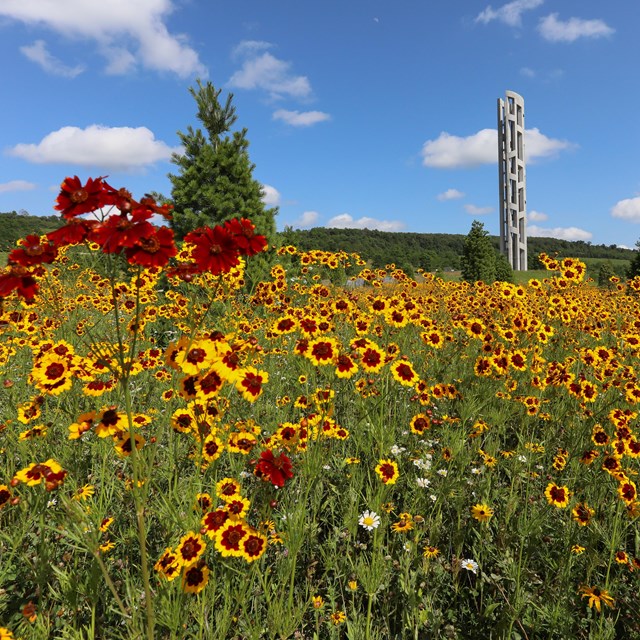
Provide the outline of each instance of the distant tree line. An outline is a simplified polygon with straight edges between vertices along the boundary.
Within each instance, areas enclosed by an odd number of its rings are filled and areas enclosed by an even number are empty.
[[[356,252],[375,268],[383,268],[387,264],[394,263],[398,267],[422,268],[427,271],[461,270],[466,236],[461,234],[387,232],[365,229],[314,228],[307,230],[296,230],[289,227],[278,234],[281,243],[293,245],[303,250],[318,249],[322,250]],[[636,257],[637,251],[620,248],[614,245],[596,245],[583,241],[571,241],[541,237],[529,237],[528,242],[528,269],[543,269],[538,259],[539,253],[584,259],[620,260],[631,261]],[[499,237],[487,236],[495,250],[499,250]]]
[[[6,213],[0,213],[0,251],[7,252],[15,248],[16,241],[25,236],[31,234],[43,235],[60,227],[63,223],[62,219],[58,215],[46,216],[34,216],[24,212],[19,212],[13,211]]]

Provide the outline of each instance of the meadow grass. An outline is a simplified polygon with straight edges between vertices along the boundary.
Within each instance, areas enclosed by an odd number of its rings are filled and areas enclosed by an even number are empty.
[[[40,281],[41,290],[35,305],[7,298],[0,320],[0,451],[0,619],[6,638],[348,638],[352,639],[501,638],[640,638],[637,585],[640,574],[637,413],[640,389],[635,370],[640,340],[637,280],[605,291],[583,283],[584,264],[548,260],[545,277],[530,285],[471,285],[427,276],[418,284],[399,272],[360,270],[365,286],[354,290],[327,285],[333,268],[363,265],[357,256],[283,248],[268,278],[245,293],[241,267],[224,276],[196,275],[189,283],[131,266],[117,256],[64,254]]]

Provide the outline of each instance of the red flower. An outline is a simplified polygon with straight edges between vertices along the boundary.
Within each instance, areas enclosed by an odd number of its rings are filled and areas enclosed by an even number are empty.
[[[16,263],[26,267],[42,264],[50,264],[55,261],[57,254],[55,246],[47,242],[46,244],[41,243],[39,235],[32,234],[23,239],[21,247],[11,251],[8,258],[8,263]]]
[[[257,463],[254,472],[256,476],[270,482],[277,487],[282,488],[287,480],[293,478],[292,464],[290,460],[283,452],[276,458],[271,450],[266,450],[261,453],[260,459]]]
[[[47,238],[57,247],[67,245],[74,245],[82,243],[87,237],[94,226],[98,224],[96,220],[76,219],[71,219],[68,224],[46,234]]]
[[[89,178],[84,187],[77,176],[73,178],[67,177],[61,184],[61,190],[56,200],[56,204],[54,209],[62,212],[62,217],[69,219],[82,214],[90,212],[109,204],[109,188],[101,177],[95,179]]]
[[[33,299],[38,290],[38,284],[33,276],[33,272],[29,271],[26,267],[19,265],[9,264],[4,271],[0,271],[0,298],[7,297],[11,292],[15,290],[18,296],[28,300]]]
[[[139,244],[142,240],[150,238],[155,232],[153,225],[147,221],[152,215],[150,211],[144,208],[139,208],[133,211],[130,218],[126,214],[114,215],[109,216],[104,222],[97,225],[90,233],[89,240],[100,244],[104,253],[117,253],[126,248],[132,248]]]
[[[242,255],[252,256],[264,250],[267,246],[266,238],[262,235],[255,234],[255,225],[248,219],[242,218],[241,220],[233,219],[225,222],[225,227],[235,238],[238,249]]]
[[[238,247],[234,236],[229,233],[225,228],[216,225],[213,229],[208,227],[198,229],[186,235],[184,241],[195,245],[191,255],[201,271],[208,271],[215,275],[227,272],[239,263]]]
[[[135,247],[125,249],[125,255],[129,263],[136,264],[146,267],[155,266],[161,267],[167,264],[170,258],[177,254],[177,250],[173,238],[173,231],[164,226],[159,228],[149,237],[142,237]]]

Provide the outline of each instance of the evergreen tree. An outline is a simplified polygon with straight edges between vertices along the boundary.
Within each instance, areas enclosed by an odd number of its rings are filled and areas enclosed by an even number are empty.
[[[601,264],[598,274],[598,286],[602,288],[610,288],[613,286],[610,278],[616,275],[611,262],[607,261]]]
[[[637,276],[640,276],[640,239],[636,243],[636,249],[637,249],[635,257],[632,260],[629,266],[627,273],[627,278],[631,279]]]
[[[514,283],[514,272],[507,258],[504,254],[498,253],[495,257],[495,281]]]
[[[188,89],[198,104],[197,118],[205,129],[188,127],[186,133],[178,132],[184,150],[184,154],[173,153],[172,161],[179,169],[178,175],[168,174],[172,184],[172,197],[174,206],[172,226],[177,238],[181,239],[190,231],[201,226],[213,226],[233,217],[247,217],[254,223],[258,233],[265,235],[271,245],[275,238],[275,217],[278,208],[266,208],[262,200],[263,192],[261,184],[251,176],[255,166],[250,162],[248,151],[247,129],[231,132],[231,128],[238,119],[232,104],[233,94],[228,94],[224,107],[219,100],[221,90],[216,90],[210,81],[203,85],[198,79],[197,88]]]
[[[474,282],[479,280],[490,283],[496,280],[496,254],[488,233],[481,222],[474,220],[470,231],[465,240],[461,262],[461,279],[468,282]]]

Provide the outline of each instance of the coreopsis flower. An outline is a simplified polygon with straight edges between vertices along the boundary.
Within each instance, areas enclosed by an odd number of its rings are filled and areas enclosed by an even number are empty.
[[[223,227],[217,225],[213,228],[207,227],[197,229],[187,234],[184,239],[185,242],[194,245],[191,254],[193,260],[201,272],[209,272],[215,275],[226,273],[239,264],[239,255],[236,237]]]
[[[554,483],[549,483],[544,492],[548,502],[552,505],[559,508],[564,508],[568,506],[570,497],[570,490],[565,486],[559,486]]]
[[[440,550],[436,547],[431,545],[425,545],[423,549],[423,557],[427,559],[431,559],[436,558],[440,554]]]
[[[171,581],[177,577],[180,573],[181,562],[179,556],[174,552],[172,548],[167,548],[155,564],[154,568],[162,577],[168,581]]]
[[[95,179],[89,178],[84,186],[76,175],[72,178],[68,177],[64,179],[60,186],[61,190],[56,200],[56,204],[53,209],[61,212],[62,217],[68,220],[82,214],[90,212],[109,204],[108,186],[104,181],[102,176]]]
[[[267,547],[267,537],[262,533],[252,528],[250,528],[246,536],[241,539],[239,547],[240,549],[240,556],[250,563],[260,558],[264,553]]]
[[[410,531],[414,528],[414,524],[413,519],[411,514],[407,513],[401,513],[399,517],[400,519],[391,526],[392,531],[396,533],[402,533]]]
[[[49,485],[54,485],[50,488],[55,488],[63,481],[67,473],[54,459],[49,459],[42,463],[32,463],[27,467],[19,471],[15,474],[14,479],[24,483],[28,486],[34,486],[39,484],[44,481],[49,490]]]
[[[368,531],[371,531],[376,528],[380,525],[380,518],[378,514],[372,511],[366,510],[361,514],[359,519],[358,524]]]
[[[4,508],[11,501],[12,497],[11,491],[7,485],[0,485],[0,509]]]
[[[360,363],[363,370],[367,373],[376,373],[380,371],[385,364],[385,353],[376,345],[371,343],[361,352]]]
[[[116,452],[123,457],[128,457],[132,452],[133,447],[131,436],[127,433],[121,436],[115,443]],[[145,438],[138,434],[134,434],[134,438],[136,451],[140,450],[146,442]]]
[[[172,230],[164,226],[157,228],[153,234],[147,237],[143,237],[132,247],[125,249],[125,257],[130,264],[140,265],[144,267],[161,267],[166,265],[170,259],[177,254],[177,248],[174,242],[174,235]]]
[[[141,242],[154,236],[155,229],[148,219],[152,216],[150,211],[144,208],[138,208],[130,216],[126,214],[112,215],[102,222],[93,227],[88,237],[89,241],[94,242],[99,245],[104,253],[119,253],[125,249],[138,246]]]
[[[243,539],[251,533],[251,529],[242,521],[238,521],[229,519],[221,528],[215,536],[215,547],[223,557],[240,557],[244,553],[240,546]]]
[[[399,360],[391,365],[391,372],[394,379],[404,386],[408,386],[412,387],[418,380],[418,375],[409,361],[403,360]]]
[[[346,613],[340,610],[336,610],[330,615],[329,619],[333,625],[338,626],[346,621]]]
[[[269,482],[279,488],[284,487],[285,482],[293,477],[293,467],[291,461],[286,454],[281,453],[276,458],[272,450],[267,450],[262,452],[260,458],[255,467],[254,474],[258,477]]]
[[[76,245],[85,241],[94,227],[99,224],[97,220],[88,220],[79,218],[70,220],[67,224],[57,229],[46,234],[47,239],[51,241],[56,247],[60,247],[68,245]]]
[[[312,363],[315,366],[330,364],[335,363],[338,355],[339,346],[337,340],[330,338],[317,338],[309,342],[308,348],[305,355]]]
[[[587,526],[595,514],[595,510],[591,508],[585,503],[578,503],[572,510],[572,516],[575,522],[576,522],[581,526]]]
[[[206,549],[207,544],[199,533],[189,532],[181,538],[175,552],[179,562],[181,565],[186,566],[193,564],[201,557]]]
[[[267,242],[266,237],[255,233],[255,225],[249,220],[244,218],[227,220],[224,225],[226,230],[231,233],[235,240],[236,245],[239,251],[242,255],[251,256],[255,255],[267,248]]]
[[[226,509],[216,509],[205,514],[201,521],[201,532],[213,539],[230,518],[230,515]]]
[[[588,604],[589,608],[595,607],[598,612],[601,612],[602,603],[612,609],[615,605],[615,601],[607,591],[598,587],[590,587],[585,585],[580,587],[579,592],[583,598],[588,598]]]
[[[323,607],[325,603],[324,599],[320,595],[316,595],[312,597],[312,605],[314,609],[319,609]]]
[[[25,267],[29,267],[41,264],[51,264],[56,260],[58,251],[55,246],[49,242],[44,242],[39,235],[31,234],[21,240],[21,246],[11,251],[8,257],[8,263],[12,263],[21,265]]]
[[[471,513],[472,517],[480,522],[488,522],[494,514],[493,509],[487,505],[483,503],[478,503],[471,508]]]
[[[208,583],[210,571],[206,564],[202,562],[198,562],[185,568],[182,579],[182,590],[186,593],[196,594],[203,590]]]
[[[0,299],[8,297],[14,290],[19,297],[29,301],[33,299],[39,290],[39,287],[35,278],[35,273],[23,266],[15,264],[10,264],[0,271]]]
[[[384,484],[395,484],[399,476],[398,464],[394,461],[389,459],[381,459],[375,469],[375,471]]]
[[[248,367],[242,369],[235,381],[236,388],[245,399],[250,402],[254,402],[263,393],[262,385],[268,381],[269,377],[267,371],[260,371],[253,367]]]
[[[430,418],[425,414],[421,413],[412,417],[410,424],[410,429],[412,433],[419,435],[423,435],[425,431],[431,428],[431,422]]]

